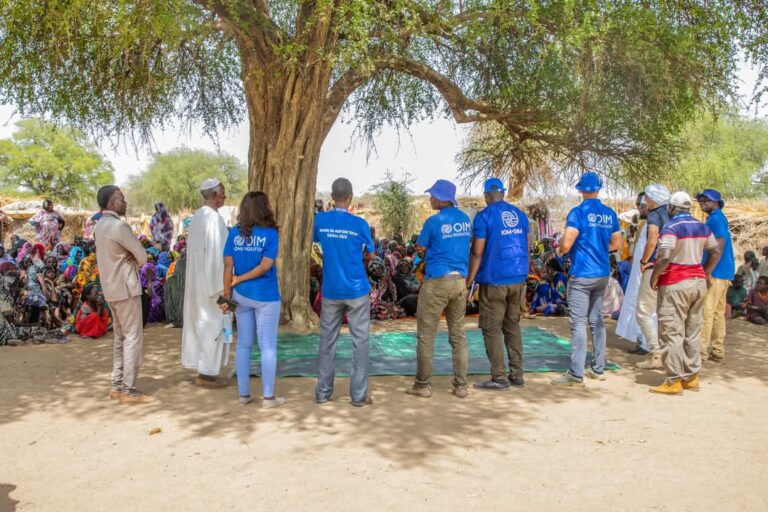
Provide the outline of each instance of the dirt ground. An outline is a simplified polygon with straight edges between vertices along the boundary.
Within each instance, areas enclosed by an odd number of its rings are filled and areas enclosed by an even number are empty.
[[[473,392],[463,401],[449,395],[449,377],[438,378],[430,400],[404,395],[409,377],[372,377],[373,407],[359,409],[349,406],[346,379],[339,379],[335,400],[320,407],[313,402],[313,378],[279,379],[278,391],[290,401],[282,408],[266,411],[252,405],[239,407],[234,383],[225,389],[206,390],[193,387],[191,373],[180,368],[180,329],[149,328],[139,387],[161,399],[159,406],[127,406],[108,401],[111,341],[73,340],[70,344],[0,348],[0,511],[188,511],[485,510],[722,510],[768,510],[768,332],[738,319],[729,323],[726,365],[707,364],[702,373],[702,391],[678,397],[655,396],[647,388],[661,380],[661,373],[628,369],[635,359],[622,351],[629,345],[609,335],[609,357],[625,366],[604,382],[588,382],[586,389],[560,389],[548,384],[552,374],[527,374],[527,387],[503,393]],[[527,320],[526,325],[540,325],[565,336],[568,323],[557,320]]]

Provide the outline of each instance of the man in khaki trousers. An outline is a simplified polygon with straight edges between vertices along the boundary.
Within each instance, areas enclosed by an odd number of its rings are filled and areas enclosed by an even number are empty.
[[[139,404],[153,403],[155,399],[138,391],[135,386],[143,353],[143,324],[141,298],[142,291],[138,273],[139,267],[148,261],[146,252],[128,225],[119,218],[125,215],[127,206],[123,193],[114,184],[100,188],[97,194],[97,201],[103,213],[94,230],[97,252],[97,261],[103,293],[112,313],[114,338],[112,389],[108,398],[118,400],[122,403]]]
[[[425,192],[430,194],[430,206],[438,212],[426,220],[416,244],[425,249],[425,280],[420,290],[417,308],[417,370],[414,385],[406,390],[408,394],[425,398],[432,397],[431,382],[433,367],[434,342],[441,316],[445,310],[454,374],[452,393],[459,398],[464,398],[468,395],[467,386],[468,349],[463,323],[466,310],[466,279],[468,270],[471,230],[471,219],[457,207],[455,185],[446,180],[439,180]]]
[[[704,303],[708,285],[712,278],[712,272],[720,258],[722,251],[710,228],[690,215],[692,200],[686,192],[676,192],[669,200],[670,220],[660,232],[658,257],[651,278],[651,286],[658,291],[658,302],[659,340],[663,364],[666,371],[666,379],[662,384],[650,388],[650,392],[668,395],[679,395],[685,390],[700,391],[699,374],[701,366],[700,339],[703,323]],[[705,250],[709,253],[705,263],[701,264]]]
[[[725,353],[726,321],[725,323],[726,294],[736,271],[731,231],[728,220],[722,211],[724,202],[719,192],[712,189],[706,189],[695,197],[703,212],[707,214],[706,224],[711,230],[717,241],[721,251],[721,256],[717,264],[713,269],[704,304],[704,322],[701,337],[701,361],[724,362]]]

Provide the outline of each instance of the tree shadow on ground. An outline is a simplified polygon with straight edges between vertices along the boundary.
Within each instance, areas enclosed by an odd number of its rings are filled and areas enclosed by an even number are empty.
[[[12,512],[16,511],[16,506],[18,505],[19,501],[13,499],[10,495],[16,488],[16,485],[6,484],[0,483],[0,512]]]
[[[501,436],[514,440],[524,440],[535,434],[529,429],[537,420],[561,421],[547,418],[550,405],[571,401],[596,405],[591,409],[596,421],[611,421],[609,408],[596,406],[608,400],[631,400],[630,396],[613,390],[609,382],[589,382],[584,389],[554,387],[548,383],[552,374],[530,376],[526,388],[499,393],[472,390],[468,398],[461,400],[449,393],[450,377],[435,378],[433,398],[423,399],[404,395],[404,389],[412,383],[412,377],[375,377],[370,380],[375,406],[358,409],[350,406],[348,398],[348,379],[337,379],[335,398],[327,404],[318,405],[313,402],[314,378],[279,378],[277,391],[290,401],[280,409],[262,410],[256,405],[242,407],[237,404],[237,389],[235,383],[220,389],[201,389],[193,385],[194,374],[180,367],[180,330],[152,327],[146,331],[145,358],[139,381],[140,388],[158,397],[160,404],[147,406],[124,406],[107,399],[111,361],[111,340],[75,340],[69,345],[5,348],[0,367],[5,383],[0,392],[0,424],[21,420],[32,411],[43,410],[55,415],[86,420],[108,417],[112,421],[128,421],[140,418],[175,422],[188,438],[208,436],[233,437],[245,443],[269,428],[301,434],[306,441],[288,449],[304,453],[321,451],[342,445],[363,447],[373,451],[401,467],[426,467],[443,463],[447,457],[461,461],[488,447]],[[619,349],[630,346],[610,335],[609,357],[625,366],[631,358]],[[725,375],[739,367],[738,376],[744,376],[741,345],[733,344],[733,363],[718,369]],[[562,335],[567,334],[567,320],[528,322]],[[766,380],[765,365],[760,372],[756,361],[745,363],[757,377]],[[258,395],[261,381],[252,378],[252,393]],[[630,373],[623,369],[610,377]]]

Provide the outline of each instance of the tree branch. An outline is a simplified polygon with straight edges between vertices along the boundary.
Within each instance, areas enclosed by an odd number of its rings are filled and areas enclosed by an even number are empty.
[[[382,68],[402,72],[430,83],[437,89],[446,101],[456,122],[462,124],[475,122],[494,121],[504,122],[505,126],[512,127],[518,123],[529,123],[534,121],[534,116],[526,112],[506,112],[486,102],[469,98],[465,95],[458,85],[442,74],[425,64],[409,58],[392,56],[380,60]]]
[[[273,56],[272,46],[281,43],[285,36],[280,28],[269,15],[268,7],[263,0],[256,0],[229,7],[220,0],[192,0],[195,4],[220,18],[214,23],[214,27],[222,31],[233,34],[240,42],[240,46],[251,50],[266,63]],[[253,18],[249,23],[240,15],[232,15],[230,9],[235,9],[237,5],[246,10]]]

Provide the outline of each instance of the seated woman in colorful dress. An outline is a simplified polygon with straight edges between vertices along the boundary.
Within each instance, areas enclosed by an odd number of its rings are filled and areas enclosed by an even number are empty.
[[[83,290],[83,300],[77,313],[75,320],[75,332],[82,337],[95,339],[105,335],[107,333],[109,322],[109,312],[102,293],[99,287],[96,283],[89,283]]]

